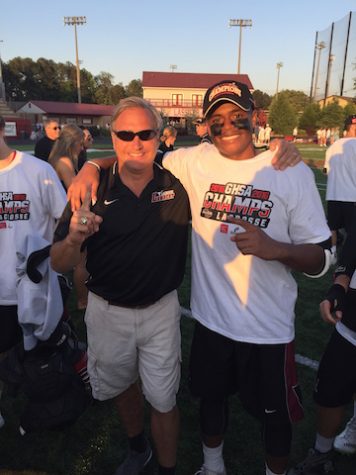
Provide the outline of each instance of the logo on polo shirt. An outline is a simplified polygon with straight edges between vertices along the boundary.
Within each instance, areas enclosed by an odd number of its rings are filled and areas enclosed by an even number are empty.
[[[111,200],[104,200],[104,205],[108,206],[109,205],[117,201],[118,201],[118,199],[115,199]]]
[[[164,201],[173,200],[175,197],[175,191],[173,190],[169,190],[163,191],[164,190],[152,193],[151,200],[152,203]]]

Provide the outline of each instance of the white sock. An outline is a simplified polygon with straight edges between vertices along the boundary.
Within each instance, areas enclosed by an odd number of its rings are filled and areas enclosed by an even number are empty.
[[[287,473],[285,470],[283,473],[277,474],[270,469],[267,465],[268,464],[265,464],[266,470],[266,475],[286,475]]]
[[[225,468],[222,452],[223,454],[223,441],[218,447],[212,448],[207,447],[203,442],[203,446],[204,462],[204,467],[212,471],[219,472],[224,472]]]
[[[325,453],[329,451],[333,448],[334,437],[330,438],[328,438],[324,437],[317,433],[316,436],[315,445],[315,449],[322,453]]]

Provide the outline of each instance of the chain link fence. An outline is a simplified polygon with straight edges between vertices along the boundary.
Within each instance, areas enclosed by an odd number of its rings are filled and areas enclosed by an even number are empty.
[[[355,87],[356,75],[356,12],[351,12],[339,21],[334,22],[325,30],[316,32],[314,57],[312,78],[310,92],[310,97],[317,102],[330,96],[341,96],[349,98],[355,97],[356,93]]]

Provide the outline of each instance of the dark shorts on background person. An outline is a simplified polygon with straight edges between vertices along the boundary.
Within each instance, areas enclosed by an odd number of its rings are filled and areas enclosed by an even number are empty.
[[[295,422],[303,418],[303,411],[299,386],[297,382],[294,347],[294,343],[265,345],[237,342],[210,330],[197,322],[194,333],[190,359],[190,386],[193,396],[214,400],[224,399],[228,396],[237,392],[244,407],[253,415],[262,419],[270,415],[282,421]]]
[[[327,201],[327,219],[328,225],[331,230],[336,230],[344,228],[348,232],[350,231],[350,227],[356,226],[356,202],[351,202],[335,201],[329,200],[331,201]]]
[[[10,306],[0,306],[0,320],[1,324],[0,333],[0,354],[10,349],[22,340],[23,336],[21,328],[18,322],[17,305],[12,305]]]
[[[352,401],[354,393],[356,393],[356,347],[348,341],[335,329],[332,334],[326,348],[319,365],[314,393],[314,399],[317,404],[324,407],[338,407],[343,406]]]

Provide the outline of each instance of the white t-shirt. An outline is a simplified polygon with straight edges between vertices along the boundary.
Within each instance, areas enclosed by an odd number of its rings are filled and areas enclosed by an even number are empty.
[[[303,162],[282,172],[274,170],[270,164],[272,153],[268,151],[248,160],[237,161],[225,158],[219,153],[214,145],[203,144],[196,147],[181,149],[166,155],[163,162],[165,167],[179,178],[189,195],[192,213],[192,284],[191,307],[193,316],[205,326],[236,341],[271,344],[288,342],[294,339],[294,308],[297,295],[297,286],[289,268],[277,261],[268,261],[252,256],[244,256],[230,240],[231,233],[242,231],[237,226],[226,221],[227,216],[232,213],[250,221],[278,241],[297,244],[322,242],[330,237],[330,233],[312,172]]]
[[[0,301],[0,305],[17,305],[16,284],[16,257],[17,239],[23,239],[24,235],[37,234],[52,243],[55,222],[61,215],[66,203],[66,195],[54,169],[47,163],[32,156],[17,151],[14,160],[4,169],[0,169]]]
[[[356,138],[341,138],[335,142],[327,149],[324,166],[327,171],[327,184],[326,199],[329,201],[335,201],[356,202]]]

